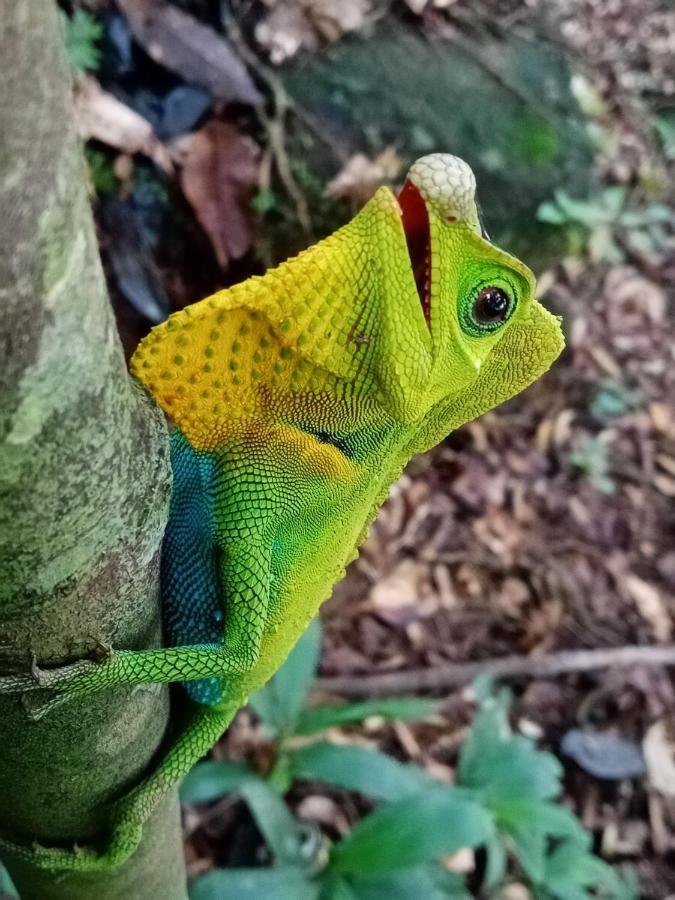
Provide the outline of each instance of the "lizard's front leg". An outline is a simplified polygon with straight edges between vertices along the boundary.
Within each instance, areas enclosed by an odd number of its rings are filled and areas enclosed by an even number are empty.
[[[254,538],[231,542],[220,555],[219,581],[224,608],[224,639],[222,643],[201,644],[141,651],[112,650],[100,661],[84,660],[56,669],[41,669],[34,663],[31,673],[21,673],[0,678],[0,693],[21,693],[48,691],[46,701],[28,702],[27,706],[32,717],[39,718],[69,698],[86,696],[112,687],[194,680],[212,677],[235,676],[249,671],[257,660],[268,607],[271,545]]]

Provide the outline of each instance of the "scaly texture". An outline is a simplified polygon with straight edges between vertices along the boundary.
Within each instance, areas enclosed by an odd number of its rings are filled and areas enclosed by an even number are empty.
[[[36,714],[65,699],[119,684],[184,681],[197,706],[193,719],[174,742],[157,772],[121,802],[111,823],[112,840],[102,854],[42,851],[44,865],[55,868],[109,866],[133,852],[144,822],[168,786],[183,776],[225,728],[238,707],[275,672],[353,557],[389,488],[413,454],[427,450],[455,428],[517,393],[547,369],[563,347],[559,323],[534,300],[532,275],[526,267],[481,237],[471,170],[457,158],[438,154],[417,161],[399,198],[383,187],[347,226],[280,267],[187,308],[153,330],[134,354],[131,368],[175,422],[172,449],[174,492],[162,563],[162,589],[171,648],[142,652],[110,651],[106,659],[5,679],[0,690],[47,690],[51,694]]]

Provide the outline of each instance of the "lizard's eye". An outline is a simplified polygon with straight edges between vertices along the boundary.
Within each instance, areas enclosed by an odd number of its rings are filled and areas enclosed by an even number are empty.
[[[495,285],[488,285],[481,288],[470,295],[460,307],[460,323],[464,331],[472,335],[477,336],[494,331],[504,324],[510,317],[516,305],[514,297],[506,288]]]

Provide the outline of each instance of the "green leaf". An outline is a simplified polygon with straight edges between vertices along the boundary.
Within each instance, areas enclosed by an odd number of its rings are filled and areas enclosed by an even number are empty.
[[[371,716],[378,716],[389,719],[398,719],[406,721],[415,721],[437,712],[441,705],[440,701],[433,700],[426,698],[403,697],[399,698],[376,698],[362,702],[342,705],[321,706],[302,710],[294,733],[301,735],[310,735],[334,727],[359,722]]]
[[[546,858],[548,847],[548,839],[543,833],[528,828],[527,820],[523,820],[512,825],[508,832],[513,846],[514,853],[526,876],[534,883],[542,883],[546,870]]]
[[[675,108],[669,108],[654,117],[653,123],[659,135],[664,153],[667,159],[671,160],[675,159]]]
[[[111,196],[116,192],[118,184],[118,179],[108,158],[102,151],[86,146],[85,149],[85,156],[89,172],[90,181],[95,192],[98,197],[106,197]]]
[[[584,200],[577,200],[571,197],[563,190],[556,190],[554,196],[557,204],[565,216],[567,220],[576,222],[590,228],[600,222],[605,221],[608,214],[597,205]]]
[[[358,900],[358,895],[352,888],[346,879],[329,874],[329,875],[322,880],[322,887],[319,900]]]
[[[98,69],[101,61],[101,54],[98,45],[103,35],[103,26],[92,14],[78,8],[70,18],[62,10],[60,18],[66,52],[71,67],[75,73]]]
[[[317,900],[319,892],[319,883],[306,878],[300,870],[291,867],[266,869],[262,868],[246,869],[216,869],[189,881],[188,891],[190,900],[262,900]]]
[[[224,795],[240,790],[243,784],[251,780],[259,780],[257,773],[246,764],[226,761],[210,760],[196,764],[185,778],[180,788],[180,798],[183,803],[190,804],[207,803],[218,799]]]
[[[268,785],[277,793],[283,796],[291,789],[294,775],[290,758],[286,752],[279,753],[279,755],[272,769],[267,774],[265,779]]]
[[[0,895],[9,898],[20,898],[7,869],[0,862]]]
[[[675,212],[672,207],[665,204],[658,203],[654,203],[649,205],[645,211],[645,216],[650,223],[672,223],[675,219]]]
[[[302,851],[303,835],[298,823],[288,809],[283,799],[262,780],[258,779],[245,782],[240,789],[241,795],[245,800],[267,844],[272,851],[278,864],[299,865],[305,862]]]
[[[550,799],[560,794],[561,763],[550,753],[538,751],[530,739],[520,735],[513,735],[504,720],[503,709],[495,704],[485,706],[478,714],[460,754],[460,761],[457,773],[457,783],[475,791],[483,802],[491,807],[511,799],[516,800],[526,797],[537,799]]]
[[[475,802],[458,789],[441,787],[417,794],[379,809],[358,823],[349,835],[333,847],[329,866],[333,871],[365,875],[381,874],[435,860],[465,847],[474,847],[485,842],[490,834],[492,826],[490,815]]]
[[[596,420],[604,423],[638,408],[643,399],[640,391],[629,387],[620,380],[611,378],[601,380],[596,387],[595,392],[589,407],[589,411]]]
[[[632,888],[622,881],[610,866],[588,852],[586,846],[572,841],[564,841],[550,854],[541,883],[549,893],[560,900],[567,900],[577,892],[580,897],[585,896],[584,890],[593,888],[601,891],[600,896],[606,896],[612,900],[633,900],[636,896]]]
[[[243,764],[224,761],[207,761],[196,765],[186,778],[180,790],[181,800],[186,803],[208,802],[229,793],[239,793],[246,803],[260,831],[279,864],[301,865],[305,861],[302,850],[303,836],[301,828],[278,793],[252,769]]]
[[[559,225],[564,225],[567,221],[567,217],[561,209],[556,203],[549,201],[544,201],[538,208],[536,214],[536,218],[540,221],[550,224]]]
[[[259,213],[264,214],[279,208],[281,204],[278,194],[270,188],[261,188],[252,199],[250,204],[253,209]]]
[[[544,801],[525,798],[492,805],[498,831],[508,835],[514,854],[528,878],[535,884],[542,884],[545,877],[547,865],[547,855],[550,845],[551,839],[564,839],[571,840],[579,847],[589,849],[591,844],[591,837],[571,811],[565,807]]]
[[[507,860],[505,847],[497,828],[493,827],[492,832],[486,844],[486,864],[484,876],[484,883],[486,888],[491,888],[501,883],[505,877],[507,869]]]
[[[429,787],[432,781],[420,767],[403,764],[381,752],[351,745],[338,745],[322,742],[289,751],[293,773],[296,778],[321,781],[383,801],[394,801]]]
[[[321,639],[320,621],[314,620],[296,644],[283,666],[264,687],[250,698],[250,705],[261,720],[272,732],[284,735],[292,734],[312,683],[314,679],[319,659]]]
[[[648,219],[647,210],[633,210],[635,209],[623,211],[618,220],[620,225],[629,230],[643,228],[648,224]]]
[[[626,200],[626,188],[619,186],[613,186],[605,189],[602,193],[601,197],[603,205],[613,217],[617,217],[625,204]]]
[[[619,245],[616,243],[611,225],[607,224],[601,224],[594,228],[588,242],[588,248],[589,254],[592,260],[603,260],[614,263],[619,264],[624,261],[624,255]]]
[[[416,898],[420,900],[471,900],[471,896],[466,890],[461,876],[447,871],[435,864],[426,864],[396,871],[389,875],[377,877],[352,877],[347,880],[352,892],[352,896],[362,900],[412,900]]]
[[[591,836],[570,810],[561,805],[538,800],[522,799],[495,805],[493,809],[498,826],[508,830],[525,822],[529,831],[535,831],[553,838],[573,840],[577,845],[591,847]]]
[[[540,883],[546,869],[546,857],[551,839],[571,839],[583,846],[590,847],[590,836],[569,809],[543,800],[526,799],[512,800],[492,805],[491,809],[495,817],[496,833],[493,841],[488,844],[488,868],[495,871],[495,876],[486,873],[486,881],[490,887],[499,882],[504,873],[504,861],[503,835],[507,835],[515,855],[527,876],[535,883]],[[493,853],[498,856],[493,862],[490,857]],[[501,848],[502,859],[500,859],[498,847]],[[501,867],[501,877],[497,876]]]
[[[559,142],[556,132],[549,122],[537,115],[530,114],[523,117],[520,123],[518,141],[520,145],[517,152],[534,167],[545,169],[552,164],[557,154]]]

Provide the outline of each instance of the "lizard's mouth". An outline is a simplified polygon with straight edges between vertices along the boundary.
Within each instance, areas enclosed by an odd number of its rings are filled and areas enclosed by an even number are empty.
[[[431,326],[431,254],[429,217],[425,201],[415,185],[407,179],[399,194],[398,199],[411,267],[427,326]]]

